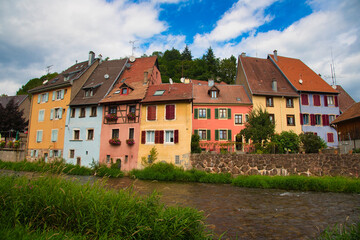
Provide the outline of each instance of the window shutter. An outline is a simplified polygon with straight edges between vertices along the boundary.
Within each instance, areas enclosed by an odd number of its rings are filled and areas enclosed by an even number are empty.
[[[40,103],[41,99],[41,94],[39,94],[38,97],[38,103]]]
[[[60,111],[59,118],[60,120],[62,117],[63,108],[60,108],[59,111]]]
[[[325,94],[324,99],[324,106],[326,106],[327,108],[328,104],[327,97]]]
[[[61,99],[64,99],[64,95],[65,91],[63,88],[61,91]]]
[[[207,130],[207,140],[210,141],[211,139],[211,130]]]
[[[55,99],[56,91],[53,91],[52,97],[52,101],[56,100]]]
[[[215,119],[218,119],[220,117],[218,116],[219,114],[218,110],[219,112],[218,108],[215,108]]]
[[[194,135],[199,135],[198,132],[198,130],[196,128],[194,131]]]
[[[174,142],[175,144],[178,143],[179,139],[178,140],[179,136],[179,132],[180,131],[176,130],[174,132]]]
[[[155,120],[156,118],[156,106],[148,106],[148,113],[147,120]]]
[[[166,105],[166,114],[165,114],[166,116],[166,120],[171,120],[175,119],[175,105]]]
[[[209,107],[207,110],[207,119],[211,119],[211,110]]]
[[[330,125],[329,116],[330,115],[325,115],[325,117],[327,125],[328,127]]]
[[[159,132],[159,143],[162,144],[164,143],[164,132],[165,131],[161,130]]]
[[[300,113],[300,122],[302,126],[303,124],[303,114]]]
[[[308,105],[308,95],[306,94],[301,94],[301,101],[302,105]]]
[[[194,119],[198,119],[198,110],[196,107],[194,110]]]
[[[159,144],[160,142],[160,135],[159,130],[155,130],[155,141],[154,139],[155,144]]]
[[[338,96],[335,96],[334,99],[335,103],[335,107],[338,107]]]
[[[35,150],[35,157],[38,157],[38,150]]]
[[[228,130],[228,140],[231,141],[232,141],[232,131],[230,130]]]
[[[30,155],[32,158],[34,155],[34,150],[31,150]]]
[[[50,150],[49,155],[49,157],[53,157],[53,150]]]
[[[54,113],[54,109],[51,109],[50,118],[51,121],[53,118]]]
[[[145,144],[146,136],[146,132],[144,131],[142,131],[141,136],[141,144]]]
[[[219,130],[215,130],[215,140],[218,141],[219,139]]]
[[[227,109],[228,115],[228,119],[231,119],[231,108],[229,108]]]
[[[61,156],[62,151],[60,150],[58,150],[58,157],[62,157]]]
[[[46,102],[48,102],[49,93],[46,93]]]
[[[315,124],[315,115],[314,114],[310,114],[310,123],[313,127]]]

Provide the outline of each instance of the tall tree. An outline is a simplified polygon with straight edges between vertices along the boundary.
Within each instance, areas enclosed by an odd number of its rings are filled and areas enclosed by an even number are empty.
[[[203,55],[203,58],[206,64],[207,68],[207,72],[208,78],[216,79],[218,77],[219,59],[216,58],[214,53],[211,47],[209,47],[205,55]]]
[[[18,108],[13,99],[11,99],[8,103],[5,108],[1,107],[0,110],[0,116],[2,116],[0,119],[0,131],[4,133],[7,133],[12,130],[16,132],[17,131],[23,131],[27,125],[23,116],[23,111]]]
[[[219,71],[219,75],[222,81],[223,81],[229,84],[234,84],[236,76],[236,59],[233,55],[229,58],[226,58],[221,60],[220,62]]]
[[[190,50],[189,49],[187,44],[186,46],[182,53],[181,54],[181,59],[187,61],[191,61],[192,59],[192,55]]]

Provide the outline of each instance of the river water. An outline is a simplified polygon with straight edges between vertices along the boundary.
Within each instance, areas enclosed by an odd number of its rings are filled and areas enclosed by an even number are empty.
[[[122,189],[131,186],[137,193],[146,195],[155,191],[161,194],[161,201],[166,205],[175,205],[191,207],[204,211],[207,218],[207,224],[219,235],[225,232],[225,237],[243,239],[311,239],[319,235],[319,233],[327,227],[346,222],[356,221],[360,215],[360,194],[323,193],[257,189],[241,188],[229,185],[221,184],[181,183],[134,180],[127,178],[109,179],[105,182],[107,187],[115,189]],[[95,181],[95,177],[75,177],[82,182]]]

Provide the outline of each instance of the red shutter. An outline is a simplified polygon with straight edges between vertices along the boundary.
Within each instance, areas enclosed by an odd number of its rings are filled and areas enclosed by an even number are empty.
[[[175,105],[166,105],[166,120],[173,120],[175,117]]]
[[[141,139],[141,143],[144,144],[145,144],[146,138],[146,132],[144,131],[142,131],[142,133],[141,137],[142,135]]]
[[[165,131],[161,130],[159,132],[159,143],[162,144],[164,143],[164,132]]]
[[[325,115],[325,117],[327,125],[328,127],[330,125],[329,116],[330,115]]]
[[[327,133],[327,139],[328,137],[327,141],[330,142],[334,142],[333,133]]]
[[[326,119],[325,115],[322,115],[322,124],[323,126],[327,126],[326,123]]]
[[[324,106],[326,106],[327,108],[328,104],[327,97],[325,94],[324,99]]]
[[[335,103],[335,107],[338,107],[338,97],[336,96],[334,97],[335,101],[334,99]]]
[[[313,127],[315,124],[315,115],[314,114],[310,114],[310,123]]]
[[[303,124],[303,114],[300,113],[300,122],[302,126]]]
[[[178,130],[175,130],[174,133],[174,142],[175,144],[178,143],[178,142],[179,138],[178,140],[179,134]]]
[[[147,116],[147,120],[156,120],[156,106],[148,106],[147,110],[148,108]]]
[[[160,142],[160,132],[161,131],[157,130],[155,132],[155,144],[161,143]]]
[[[301,94],[301,101],[302,105],[308,105],[308,95],[306,94]]]
[[[320,106],[320,96],[318,95],[313,95],[314,106]]]

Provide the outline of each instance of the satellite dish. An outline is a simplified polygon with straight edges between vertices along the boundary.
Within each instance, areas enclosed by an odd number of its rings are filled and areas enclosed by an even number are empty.
[[[169,80],[170,84],[173,84],[173,81],[170,77]]]
[[[104,77],[106,79],[110,78],[109,77],[109,74],[105,74]]]
[[[302,84],[303,82],[303,80],[301,79],[299,79],[299,83]]]
[[[185,79],[183,76],[180,80],[183,84],[185,80]]]
[[[129,58],[130,62],[135,62],[135,60],[136,60],[134,56],[130,56]]]
[[[48,81],[49,80],[45,80],[43,83],[43,85],[47,83]]]

